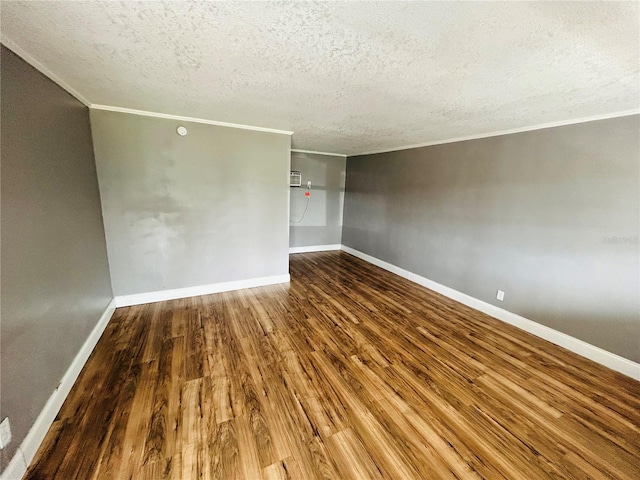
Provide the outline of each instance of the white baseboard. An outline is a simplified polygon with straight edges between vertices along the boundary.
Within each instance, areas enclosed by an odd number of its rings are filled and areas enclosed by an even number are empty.
[[[288,283],[290,280],[290,274],[279,275],[227,282],[191,287],[151,292],[120,296],[115,296],[116,307],[123,307],[190,297],[243,289],[282,283]]]
[[[612,353],[571,336],[491,304],[485,302],[411,272],[342,244],[341,249],[359,258],[414,282],[491,316],[569,350],[575,353],[628,376],[640,381],[640,364],[634,362],[618,355]]]
[[[87,339],[63,376],[59,384],[50,397],[9,464],[1,476],[1,480],[8,480],[21,479],[32,460],[75,382],[85,364],[105,329],[116,307],[115,300],[112,299]]]
[[[27,466],[22,452],[19,447],[18,449],[5,470],[2,473],[0,480],[21,480],[26,472]]]
[[[330,245],[319,245],[311,246],[289,247],[289,254],[305,253],[326,251],[341,250],[342,244],[332,244]]]

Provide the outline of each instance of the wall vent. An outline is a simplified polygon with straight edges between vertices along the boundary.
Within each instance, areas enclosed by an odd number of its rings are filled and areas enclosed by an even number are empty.
[[[290,174],[290,187],[300,187],[301,185],[301,172],[299,171],[291,171]]]

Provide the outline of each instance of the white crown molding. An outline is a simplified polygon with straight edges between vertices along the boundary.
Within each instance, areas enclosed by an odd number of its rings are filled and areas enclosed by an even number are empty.
[[[561,332],[506,310],[478,299],[389,263],[342,244],[342,250],[370,263],[448,297],[470,307],[523,330],[547,341],[565,348],[577,354],[640,381],[640,364],[634,362]]]
[[[331,251],[341,250],[341,244],[332,244],[328,245],[303,246],[291,247],[289,249],[289,254],[306,253],[314,252]]]
[[[0,42],[76,98],[85,105],[92,109],[117,112],[174,120],[206,124],[234,128],[288,135],[294,135],[293,131],[284,130],[218,121],[194,117],[181,116],[169,114],[97,104],[93,104],[76,90],[19,46],[12,40],[4,34],[0,34]],[[621,117],[640,114],[640,108],[629,110],[568,120],[552,122],[530,126],[434,141],[362,152],[353,154],[344,154],[297,149],[290,149],[294,153],[302,153],[342,157],[349,157],[371,155],[445,144],[480,139],[570,125]]]
[[[174,115],[133,109],[105,105],[93,104],[67,83],[20,47],[3,33],[0,37],[1,43],[18,55],[24,60],[53,81],[88,107],[93,109],[118,112],[167,119],[213,125],[234,128],[265,132],[288,135],[293,135],[293,131],[288,131],[263,127],[217,121],[199,118]]]
[[[213,125],[234,128],[265,132],[288,135],[293,135],[292,131],[225,122],[206,119],[153,112],[98,104],[93,104],[85,97],[36,59],[19,46],[12,40],[4,34],[0,34],[0,42],[28,63],[61,87],[66,91],[88,107],[93,109],[118,112],[167,119]]]
[[[640,109],[636,109],[623,111],[569,120],[553,122],[542,124],[499,131],[435,141],[396,147],[387,149],[383,149],[347,155],[350,157],[370,155],[400,151],[418,148],[473,140],[513,134],[526,132],[556,127],[565,126],[596,121],[640,114]]]
[[[21,479],[35,456],[40,446],[80,373],[99,340],[116,308],[116,300],[112,299],[106,308],[90,334],[63,376],[58,386],[51,395],[24,439],[18,448],[14,456],[0,478],[6,480]]]
[[[272,276],[255,278],[237,281],[224,282],[213,284],[191,287],[142,293],[115,297],[116,307],[123,307],[143,304],[211,294],[243,289],[290,282],[290,274]]]
[[[173,120],[205,124],[225,127],[242,129],[279,134],[288,135],[293,135],[293,131],[288,131],[276,129],[239,124],[211,120],[207,119],[154,112],[112,106],[93,104],[89,106],[91,109],[114,112],[159,118]]]
[[[41,63],[30,55],[4,34],[0,35],[0,42],[28,63],[50,79],[61,87],[85,105],[89,107],[92,106],[90,102],[76,90]]]
[[[315,151],[296,149],[291,149],[291,152],[298,153],[314,154],[318,155],[331,156],[344,157],[348,157],[346,156],[348,155],[344,154],[325,152]]]

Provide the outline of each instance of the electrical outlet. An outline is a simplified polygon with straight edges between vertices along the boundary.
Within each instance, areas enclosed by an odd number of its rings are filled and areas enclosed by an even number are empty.
[[[311,188],[311,181],[308,181],[307,183],[307,187],[310,188]]]
[[[497,300],[502,301],[504,301],[504,297],[505,293],[504,291],[498,290],[496,296]]]
[[[10,443],[11,439],[11,431],[10,426],[9,419],[7,416],[0,424],[0,449],[4,448]]]

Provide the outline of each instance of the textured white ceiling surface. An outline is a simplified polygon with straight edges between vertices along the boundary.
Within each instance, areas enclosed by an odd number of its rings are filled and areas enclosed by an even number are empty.
[[[91,103],[293,131],[293,148],[351,154],[380,150],[637,109],[640,105],[640,2],[510,2],[199,2],[1,1],[1,32],[4,43],[16,45]]]

